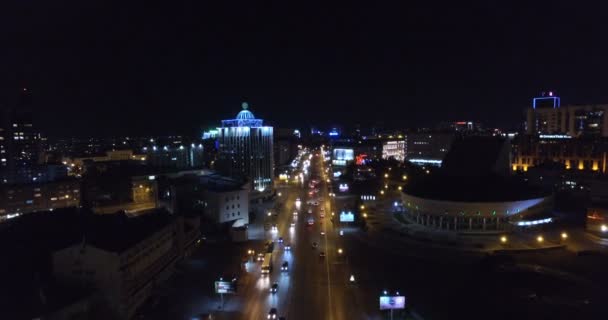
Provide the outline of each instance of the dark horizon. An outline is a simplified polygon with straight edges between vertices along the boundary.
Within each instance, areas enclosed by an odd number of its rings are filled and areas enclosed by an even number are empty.
[[[56,6],[42,1],[11,3],[2,15],[0,33],[6,47],[0,58],[0,105],[8,106],[23,86],[33,91],[37,125],[47,136],[102,135],[192,134],[238,113],[242,101],[250,102],[252,113],[277,127],[372,125],[379,122],[393,128],[429,126],[441,121],[462,120],[478,121],[490,127],[516,128],[524,120],[523,109],[542,91],[553,90],[561,96],[563,104],[605,103],[608,65],[604,58],[608,48],[601,42],[606,30],[605,20],[606,4],[570,7],[567,1],[554,1],[549,4],[534,3],[522,8],[512,4],[493,4],[477,1],[467,7],[454,3],[438,6],[427,4],[388,4],[302,6],[283,4],[275,6],[249,4],[197,3],[156,6],[146,3],[75,2],[70,6]]]

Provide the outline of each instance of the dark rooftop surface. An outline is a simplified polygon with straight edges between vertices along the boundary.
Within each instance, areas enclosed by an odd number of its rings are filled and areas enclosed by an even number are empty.
[[[423,198],[449,201],[474,202],[490,202],[511,201],[531,199],[549,195],[549,193],[544,191],[540,188],[531,186],[517,177],[504,177],[496,175],[490,175],[471,177],[458,177],[438,174],[426,177],[407,185],[403,192],[410,195]]]
[[[441,170],[447,175],[459,176],[466,175],[486,175],[491,174],[494,168],[499,161],[501,156],[508,156],[508,154],[502,154],[502,150],[505,145],[505,139],[497,137],[487,136],[468,136],[466,137],[460,137],[454,140],[450,149],[443,160],[442,166]],[[508,161],[504,163],[508,166]]]
[[[121,252],[125,250],[149,236],[170,224],[172,218],[166,210],[162,209],[153,209],[135,217],[129,217],[123,213],[104,215],[96,215],[90,218],[85,234],[87,243],[104,250],[115,252]]]

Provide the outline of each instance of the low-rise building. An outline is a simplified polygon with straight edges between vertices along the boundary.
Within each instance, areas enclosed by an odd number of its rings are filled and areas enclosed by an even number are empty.
[[[61,281],[98,290],[103,296],[103,303],[112,310],[115,315],[121,318],[131,318],[159,284],[169,278],[180,255],[179,243],[176,236],[179,230],[179,221],[164,211],[157,210],[135,217],[129,217],[123,214],[98,216],[93,217],[82,241],[55,252],[52,257],[54,274]]]
[[[55,181],[43,183],[35,183],[16,185],[6,185],[0,186],[0,222],[4,220],[16,217],[30,212],[53,210],[58,208],[75,207],[80,206],[80,181],[73,179],[67,179],[65,180]]]

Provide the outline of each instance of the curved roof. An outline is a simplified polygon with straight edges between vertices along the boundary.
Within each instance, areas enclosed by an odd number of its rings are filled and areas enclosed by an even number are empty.
[[[432,175],[414,183],[411,181],[409,185],[404,188],[403,192],[407,194],[422,198],[438,200],[461,202],[491,202],[516,201],[542,197],[547,196],[552,193],[531,185],[515,177],[505,177],[497,175],[488,175],[476,177],[466,177],[466,178],[443,175]]]
[[[222,127],[259,127],[263,126],[263,119],[256,119],[252,112],[247,110],[249,106],[247,102],[243,102],[242,105],[243,110],[238,113],[235,119],[222,120]]]
[[[235,119],[240,120],[248,120],[255,119],[253,113],[245,109],[238,113]]]

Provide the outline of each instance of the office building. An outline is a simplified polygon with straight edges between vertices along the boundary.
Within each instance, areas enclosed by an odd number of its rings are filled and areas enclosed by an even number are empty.
[[[566,170],[589,171],[605,174],[607,171],[607,162],[608,140],[600,137],[583,136],[578,138],[575,138],[569,135],[555,134],[543,134],[539,135],[519,135],[513,142],[512,171],[526,171],[530,168],[546,162],[556,162],[562,164]]]
[[[98,291],[103,298],[101,303],[110,310],[113,317],[124,319],[132,318],[140,306],[153,294],[154,290],[172,275],[176,263],[180,258],[180,243],[178,239],[180,220],[172,217],[162,210],[155,210],[140,216],[132,217],[122,214],[91,217],[89,222],[90,226],[79,241],[63,249],[53,252],[52,259],[54,275],[61,281]]]
[[[42,183],[35,183],[12,185],[6,185],[0,186],[0,222],[25,214],[40,211],[45,211],[69,207],[76,207],[80,206],[80,181],[73,179],[68,179],[64,180]]]
[[[177,145],[175,146],[171,145],[144,147],[143,150],[146,156],[146,160],[149,165],[156,167],[169,167],[181,169],[196,167],[200,167],[203,165],[204,149],[202,143],[196,144],[193,143],[188,145]]]
[[[299,136],[296,132],[300,133],[298,130],[282,128],[283,129],[276,129],[274,133],[274,148],[275,164],[277,167],[286,166],[290,164],[293,159],[297,156],[299,148],[297,147],[301,144]]]
[[[392,158],[398,161],[403,161],[405,158],[405,140],[388,140],[383,142],[382,147],[382,158],[387,159]]]
[[[28,90],[24,88],[18,102],[4,113],[1,125],[0,136],[0,168],[2,171],[2,183],[14,184],[17,181],[27,180],[35,177],[23,176],[29,172],[21,169],[23,168],[40,164],[41,162],[42,149],[40,133],[36,130],[33,124],[33,112],[31,104],[31,94]]]
[[[418,165],[428,165],[441,166],[443,159],[449,150],[455,137],[453,133],[421,132],[417,133],[408,133],[406,137],[406,160]]]
[[[576,105],[560,106],[560,98],[549,92],[547,95],[539,97],[533,99],[532,106],[526,109],[526,130],[527,134],[555,134],[568,135],[572,137],[585,136],[591,136],[608,137],[608,104],[586,105]]]
[[[260,193],[269,193],[273,191],[274,164],[273,149],[273,127],[263,125],[263,120],[255,118],[252,112],[248,111],[248,103],[242,103],[243,110],[238,113],[235,119],[225,120],[222,121],[222,127],[218,128],[219,134],[219,162],[218,169],[226,175],[237,178],[245,178],[251,181],[251,188]]]

